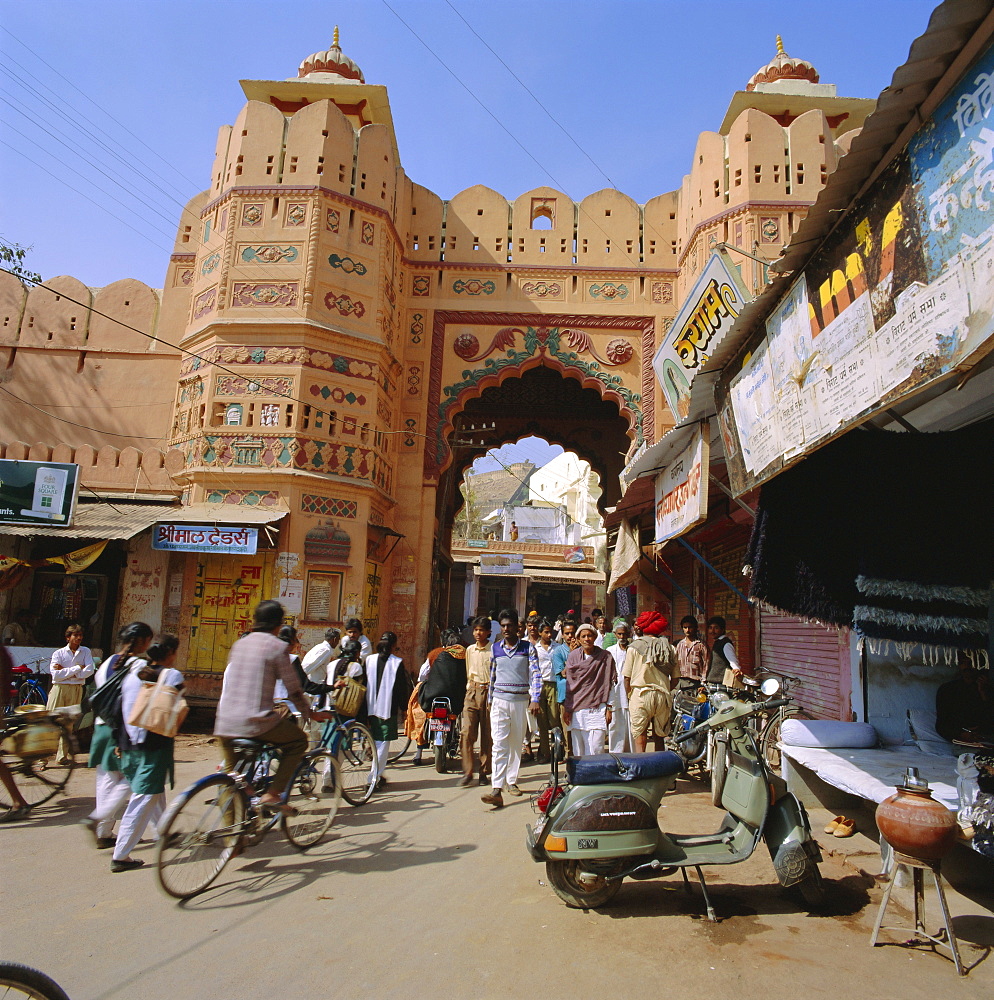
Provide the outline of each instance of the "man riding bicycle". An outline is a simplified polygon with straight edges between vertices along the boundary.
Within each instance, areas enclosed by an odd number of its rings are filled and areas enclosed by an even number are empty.
[[[221,740],[225,771],[233,771],[237,762],[231,740],[238,738],[249,738],[272,744],[280,749],[281,755],[273,780],[259,801],[262,806],[278,806],[297,766],[308,748],[307,735],[291,716],[285,717],[277,710],[274,695],[277,680],[282,680],[289,700],[298,708],[304,721],[329,721],[334,713],[312,710],[290,661],[287,644],[276,636],[284,620],[284,609],[277,601],[262,601],[254,611],[254,629],[233,644],[225,672],[214,732]]]

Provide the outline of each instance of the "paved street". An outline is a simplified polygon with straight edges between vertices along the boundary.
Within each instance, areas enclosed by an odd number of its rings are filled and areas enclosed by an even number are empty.
[[[989,998],[994,990],[994,960],[986,959],[961,983],[945,958],[895,947],[870,950],[869,934],[881,890],[838,856],[827,858],[822,870],[831,883],[827,916],[808,916],[778,888],[765,849],[746,864],[708,873],[723,922],[714,926],[701,918],[700,896],[686,897],[678,879],[626,884],[612,906],[600,913],[569,910],[557,899],[524,848],[524,826],[533,816],[526,797],[492,813],[479,802],[479,788],[457,789],[455,776],[404,765],[390,769],[390,788],[357,811],[344,803],[330,838],[304,856],[291,849],[277,832],[228,867],[212,890],[182,906],[159,891],[152,870],[110,875],[109,852],[95,852],[75,822],[89,809],[94,773],[80,768],[62,802],[27,823],[1,828],[3,915],[0,956],[40,967],[55,977],[74,1000],[196,998],[346,997],[407,998],[420,995],[481,998],[532,995],[610,998],[636,996],[777,997]],[[664,799],[663,824],[688,831],[716,823],[717,814],[695,782],[680,782],[678,792]],[[177,747],[177,787],[213,768],[215,752],[204,737],[181,737]],[[978,904],[956,895],[957,931],[971,940],[994,944],[994,916]],[[529,793],[541,787],[545,768],[526,768],[521,784]],[[968,963],[984,954],[964,942]],[[860,862],[872,871],[873,858],[867,849]],[[150,844],[136,854],[151,860]]]

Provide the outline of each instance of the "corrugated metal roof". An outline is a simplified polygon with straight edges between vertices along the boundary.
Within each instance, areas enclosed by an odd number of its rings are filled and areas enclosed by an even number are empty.
[[[72,525],[66,526],[0,524],[0,534],[35,537],[60,537],[66,539],[116,540],[132,538],[158,521],[171,518],[173,510],[181,509],[157,503],[129,503],[121,501],[112,504],[107,502],[77,503]]]
[[[66,526],[0,524],[0,534],[34,537],[42,536],[53,537],[110,540],[130,539],[157,522],[214,525],[257,525],[273,523],[282,519],[289,512],[283,509],[245,507],[227,504],[196,504],[184,506],[145,502],[105,501],[88,503],[81,501],[77,505],[72,525]]]

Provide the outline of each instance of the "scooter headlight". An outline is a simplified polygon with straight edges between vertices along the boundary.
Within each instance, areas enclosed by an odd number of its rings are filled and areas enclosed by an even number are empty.
[[[760,689],[763,695],[769,698],[774,697],[780,692],[782,686],[780,680],[774,677],[770,677],[763,680]]]
[[[715,691],[710,696],[710,701],[713,707],[717,708],[731,699],[726,692],[720,691]]]

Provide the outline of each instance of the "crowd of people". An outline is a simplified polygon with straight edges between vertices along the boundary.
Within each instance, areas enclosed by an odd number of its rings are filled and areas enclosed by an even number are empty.
[[[494,615],[469,620],[464,630],[449,629],[422,665],[407,716],[407,734],[418,743],[414,764],[427,763],[425,715],[435,697],[445,696],[462,710],[461,785],[489,785],[481,800],[496,809],[504,806],[504,795],[519,796],[518,777],[522,762],[550,760],[550,734],[558,728],[568,735],[573,755],[647,750],[650,737],[658,750],[670,729],[673,708],[672,691],[681,677],[701,681],[720,673],[719,681],[740,685],[742,672],[722,617],[708,619],[709,645],[700,638],[697,619],[689,615],[682,620],[683,638],[674,646],[667,637],[668,619],[656,611],[643,612],[632,625],[618,617],[609,631],[606,618],[598,611],[582,623],[572,611],[553,623],[534,611],[522,623],[515,609],[505,609]],[[537,754],[533,752],[533,739],[538,738]]]
[[[470,620],[464,629],[447,629],[414,678],[396,651],[397,636],[387,630],[374,647],[357,618],[346,621],[343,630],[328,629],[323,640],[303,654],[296,629],[285,624],[284,609],[277,601],[264,601],[255,609],[253,628],[232,644],[214,723],[224,769],[235,768],[234,739],[253,738],[278,746],[281,754],[273,779],[257,802],[262,809],[285,810],[285,791],[308,746],[308,723],[332,720],[336,701],[354,683],[362,693],[353,714],[369,728],[376,747],[369,782],[383,786],[391,741],[398,738],[400,717],[416,746],[413,765],[427,763],[428,713],[435,698],[446,697],[454,715],[461,715],[461,786],[486,785],[481,801],[499,810],[506,795],[521,796],[518,779],[522,762],[548,763],[554,730],[566,732],[573,755],[647,750],[650,734],[659,748],[670,727],[673,688],[681,676],[701,680],[719,672],[729,682],[740,669],[722,618],[709,619],[706,645],[692,616],[681,621],[684,636],[674,647],[667,638],[667,618],[650,610],[631,624],[619,617],[610,629],[599,611],[583,622],[571,612],[553,623],[533,612],[522,622],[514,608]],[[179,692],[185,680],[175,664],[179,642],[174,635],[155,636],[147,624],[134,621],[120,630],[116,651],[97,668],[78,624],[66,628],[66,646],[52,654],[49,711],[80,705],[90,676],[100,690],[117,674],[123,675],[112,719],[96,717],[88,762],[95,771],[95,809],[82,821],[97,848],[111,850],[111,871],[122,872],[143,866],[131,853],[148,827],[155,827],[165,810],[166,783],[172,781],[174,738],[134,725],[134,708],[143,685],[162,682]],[[7,774],[0,774],[16,805],[4,818],[19,819],[29,811]],[[73,748],[59,744],[58,760],[68,764]]]

